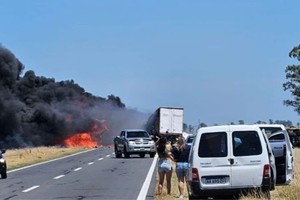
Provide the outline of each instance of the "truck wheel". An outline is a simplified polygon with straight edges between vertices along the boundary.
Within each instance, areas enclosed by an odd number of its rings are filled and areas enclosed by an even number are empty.
[[[2,179],[6,179],[7,178],[7,174],[8,173],[5,172],[1,173],[1,177]]]
[[[144,152],[143,154],[142,152],[140,155],[141,158],[144,158],[145,156]]]
[[[150,153],[150,158],[153,158],[155,155],[155,153]]]
[[[124,156],[125,158],[129,158],[130,156],[130,155],[127,151],[125,146],[124,151]]]
[[[115,146],[115,157],[117,158],[121,158],[122,154],[118,151],[116,145]]]

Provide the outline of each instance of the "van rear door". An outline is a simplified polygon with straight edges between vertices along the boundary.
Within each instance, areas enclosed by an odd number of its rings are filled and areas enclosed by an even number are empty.
[[[200,168],[200,177],[201,187],[204,189],[216,189],[220,188],[225,189],[231,187],[231,169],[230,163],[228,159],[229,154],[228,145],[228,134],[225,132],[209,132],[201,134],[198,152],[198,156],[201,158],[199,163],[194,163],[199,170]]]
[[[239,130],[235,131],[233,130],[230,135],[231,139],[231,144],[233,148],[231,150],[232,158],[231,173],[232,179],[231,177],[232,182],[231,183],[233,188],[237,188],[261,186],[262,183],[264,170],[268,170],[269,164],[268,156],[266,150],[262,146],[261,141],[264,141],[263,136],[258,133],[257,131],[253,130]],[[263,168],[266,167],[266,169]]]

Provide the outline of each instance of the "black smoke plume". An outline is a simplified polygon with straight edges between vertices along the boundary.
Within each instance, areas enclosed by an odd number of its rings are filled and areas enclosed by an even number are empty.
[[[101,121],[106,123],[108,129],[102,136],[97,138],[103,145],[113,143],[113,137],[119,134],[120,130],[124,128],[141,128],[145,122],[148,116],[133,109],[127,109],[119,97],[110,94],[107,98],[97,97],[87,92],[72,80],[56,82],[54,78],[47,78],[42,76],[38,76],[31,70],[26,72],[21,76],[25,67],[8,49],[0,45],[0,148],[12,148],[34,146],[42,146],[60,145],[67,138],[79,132],[89,132],[96,121]],[[108,84],[102,87],[109,87],[109,82]]]

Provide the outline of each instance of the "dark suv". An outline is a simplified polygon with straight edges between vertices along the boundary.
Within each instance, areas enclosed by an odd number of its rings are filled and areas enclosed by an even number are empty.
[[[1,177],[2,179],[6,179],[7,177],[7,168],[6,161],[2,154],[3,154],[7,151],[5,149],[1,149],[3,150],[0,150],[0,171]]]

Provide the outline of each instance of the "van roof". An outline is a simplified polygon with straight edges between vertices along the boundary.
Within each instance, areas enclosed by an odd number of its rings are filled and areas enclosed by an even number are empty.
[[[220,126],[215,126],[203,127],[198,130],[198,134],[200,132],[207,132],[224,131],[229,131],[246,130],[253,130],[260,131],[259,127],[254,125],[218,125]]]

